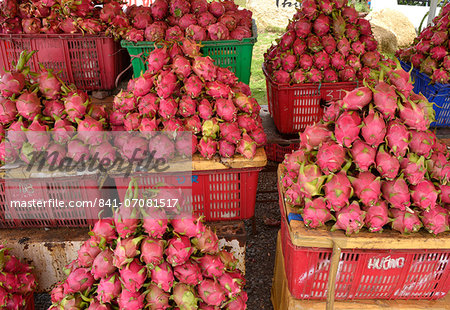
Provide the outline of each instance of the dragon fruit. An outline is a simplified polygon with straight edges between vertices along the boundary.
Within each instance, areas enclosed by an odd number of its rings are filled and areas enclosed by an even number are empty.
[[[383,118],[381,117],[379,113],[375,112],[373,108],[371,107],[367,116],[363,120],[363,126],[361,129],[361,134],[365,141],[372,146],[377,147],[383,142],[386,134],[386,125]]]
[[[336,141],[340,144],[346,147],[350,147],[352,143],[356,140],[359,134],[360,130],[361,119],[357,113],[353,111],[344,111],[336,121],[335,133]]]
[[[190,239],[184,236],[176,237],[169,240],[167,248],[165,250],[167,257],[167,262],[173,266],[173,267],[184,264],[188,261],[190,256],[195,250],[191,247]]]
[[[146,215],[143,219],[143,223],[142,227],[143,227],[145,232],[152,238],[162,238],[162,237],[167,229],[168,221],[164,216],[165,216],[165,214],[163,210],[159,209],[154,209],[151,213]]]
[[[390,220],[388,214],[388,209],[387,204],[383,201],[381,201],[369,207],[365,207],[364,209],[366,213],[365,219],[365,223],[368,228],[370,232],[382,232],[383,228]]]
[[[201,155],[205,158],[210,159],[215,155],[217,148],[217,142],[212,139],[211,137],[206,137],[206,136],[202,138],[198,144],[198,149]]]
[[[236,149],[236,151],[245,157],[245,158],[250,159],[254,157],[256,153],[256,143],[248,134],[244,133],[241,139],[238,143]]]
[[[408,155],[401,160],[400,164],[401,170],[402,168],[403,173],[410,184],[415,185],[419,183],[420,181],[424,179],[426,170],[425,164],[425,160],[423,156],[419,156],[413,153],[409,153]]]
[[[400,118],[404,123],[404,124],[413,129],[420,131],[426,131],[429,126],[430,122],[423,109],[419,108],[416,104],[412,102],[408,102],[407,104],[403,105],[399,104]]]
[[[449,230],[449,214],[447,210],[440,206],[436,206],[429,210],[422,212],[420,217],[422,221],[425,228],[431,233],[435,235]]]
[[[397,209],[404,210],[410,206],[410,194],[408,186],[402,176],[401,176],[396,179],[391,181],[383,181],[381,189],[382,189],[383,196],[386,200],[386,201],[390,203],[392,207]]]
[[[366,212],[362,211],[358,203],[355,201],[349,205],[336,212],[336,217],[337,221],[331,230],[341,229],[345,231],[346,235],[350,235],[354,233],[358,233],[363,226]]]
[[[390,211],[393,217],[392,228],[393,229],[406,234],[413,233],[419,231],[422,226],[422,224],[417,214],[408,212],[403,210],[395,209],[391,209]]]
[[[415,185],[411,186],[411,198],[414,205],[422,209],[427,210],[435,207],[437,200],[438,196],[438,192],[432,182],[427,180],[422,180],[424,181],[419,182]]]
[[[307,126],[303,133],[300,133],[300,147],[305,147],[308,151],[318,147],[323,143],[330,139],[332,134],[325,124],[314,124],[316,125]]]
[[[400,168],[400,164],[398,160],[394,157],[390,155],[385,151],[384,146],[385,145],[381,145],[376,156],[376,167],[378,171],[384,179],[385,178],[391,180],[395,178],[398,174],[399,168]]]
[[[174,278],[173,272],[170,266],[170,265],[165,262],[163,262],[163,263],[155,267],[151,270],[151,276],[152,282],[158,286],[158,287],[166,292],[169,292],[173,286]]]
[[[77,118],[80,119],[86,114],[88,103],[89,105],[89,97],[85,92],[81,91],[74,91],[70,93],[67,96],[64,101],[65,110],[67,114],[67,118],[71,121],[75,123]]]
[[[372,98],[372,91],[367,87],[361,87],[347,93],[342,100],[342,108],[346,110],[356,110],[364,108],[365,106],[371,102]]]
[[[233,298],[237,296],[242,293],[242,286],[244,281],[241,278],[240,273],[238,277],[234,277],[234,273],[224,273],[218,280],[224,290],[227,294],[229,298]]]
[[[33,120],[41,111],[41,105],[40,100],[36,92],[31,92],[25,91],[25,92],[21,94],[18,98],[16,102],[16,107],[19,114],[21,116],[29,120]]]
[[[118,297],[122,289],[121,283],[119,277],[120,276],[116,273],[115,273],[110,276],[105,278],[100,279],[99,286],[98,284],[97,290],[98,298],[100,302],[105,303],[110,303],[110,302]]]
[[[146,267],[140,264],[138,259],[134,259],[122,269],[120,269],[120,274],[121,280],[125,289],[131,291],[138,291],[143,285],[147,277],[147,271]]]
[[[203,281],[203,277],[201,273],[201,270],[198,264],[190,261],[189,261],[185,263],[185,264],[174,267],[174,274],[177,279],[182,283],[184,283],[188,285],[193,285],[193,286],[197,285]]]
[[[216,280],[206,279],[198,286],[198,291],[199,297],[209,305],[214,306],[219,306],[226,300],[225,293],[220,284],[215,281]]]
[[[433,136],[429,131],[423,132],[425,131],[417,131],[411,130],[410,132],[411,136],[411,140],[409,144],[410,150],[420,156],[425,156],[423,157],[429,158],[431,154],[434,143],[435,138]]]
[[[14,121],[17,115],[17,113],[16,104],[11,100],[0,97],[0,124],[6,125]]]
[[[391,152],[397,157],[405,156],[410,140],[410,134],[407,129],[403,124],[396,120],[395,121],[391,121],[388,125],[387,133],[386,138],[387,144]]]
[[[187,218],[181,218],[179,219],[173,219],[171,222],[172,225],[174,230],[177,234],[184,235],[190,238],[202,236],[200,235],[205,231],[205,227],[201,221],[195,219]]]
[[[303,218],[306,226],[312,228],[316,228],[324,225],[328,221],[329,221],[335,218],[331,214],[323,197],[319,197],[312,200],[305,199],[305,206],[302,213]]]
[[[379,176],[378,178],[370,172],[360,172],[357,178],[349,177],[349,178],[354,189],[356,195],[365,206],[372,206],[377,203],[381,194],[381,182]]]
[[[114,255],[112,251],[108,249],[106,249],[99,253],[96,257],[93,262],[92,269],[92,274],[96,280],[98,279],[107,277],[113,273],[116,269],[116,268],[113,263],[113,259]]]
[[[373,91],[373,97],[374,103],[378,110],[381,112],[385,119],[389,119],[394,115],[397,109],[397,98],[398,98],[393,85],[390,85],[383,81],[380,81],[375,87]]]
[[[84,268],[79,268],[72,271],[68,277],[64,285],[64,293],[66,295],[78,292],[83,292],[92,287],[94,282],[94,279],[88,269]]]
[[[123,289],[120,294],[117,300],[118,304],[121,309],[127,309],[134,310],[143,309],[144,307],[144,303],[145,295],[137,291],[131,291],[124,289]]]
[[[147,304],[152,305],[153,308],[158,309],[165,309],[169,308],[169,294],[164,291],[157,286],[151,283],[147,290],[148,292],[146,296],[146,300]]]
[[[353,191],[349,180],[346,175],[345,171],[341,171],[334,175],[329,175],[327,182],[324,187],[325,187],[325,197],[327,201],[328,208],[334,211],[338,211],[348,204],[350,196],[351,196]]]
[[[318,151],[317,156],[317,164],[325,174],[328,174],[336,172],[340,169],[345,160],[345,151],[343,147],[331,141],[327,141],[322,144]]]
[[[196,75],[197,75],[207,81],[214,81],[217,75],[217,68],[214,64],[214,61],[209,57],[203,57],[197,56],[199,57],[195,57],[193,62],[192,69]]]
[[[302,163],[299,170],[298,179],[299,189],[301,194],[308,198],[312,198],[320,193],[322,185],[325,180],[325,176],[321,174],[320,168],[316,165],[312,164],[308,164]]]
[[[354,142],[352,147],[350,151],[354,162],[360,171],[368,171],[371,165],[375,164],[376,149],[358,139],[354,141]]]

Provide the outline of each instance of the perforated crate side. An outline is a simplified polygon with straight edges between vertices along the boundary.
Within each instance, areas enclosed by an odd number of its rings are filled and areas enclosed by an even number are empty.
[[[290,154],[293,151],[298,149],[300,145],[299,143],[293,143],[286,145],[282,145],[275,143],[269,143],[267,144],[266,144],[265,148],[267,159],[272,161],[279,162],[283,162],[286,154]]]
[[[93,225],[98,217],[99,206],[88,208],[63,208],[65,209],[31,207],[23,209],[21,208],[9,208],[9,203],[13,200],[29,201],[33,199],[42,199],[46,200],[53,199],[63,201],[87,201],[94,202],[102,197],[98,184],[97,177],[91,177],[52,178],[40,179],[11,179],[5,180],[7,184],[3,193],[5,199],[1,206],[2,211],[8,208],[9,213],[13,219],[0,222],[0,226],[5,227],[84,227]]]
[[[196,216],[204,215],[206,221],[234,220],[250,218],[254,216],[257,186],[259,172],[262,168],[248,168],[244,169],[235,169],[200,171],[193,171],[192,174],[196,181],[192,182],[192,201],[193,211]],[[155,175],[142,173],[134,176],[138,179],[139,187],[141,191],[155,187],[155,183],[162,183],[175,186],[177,183],[176,178],[162,174]],[[120,199],[124,199],[130,178],[126,178],[119,176],[115,176],[114,178]]]

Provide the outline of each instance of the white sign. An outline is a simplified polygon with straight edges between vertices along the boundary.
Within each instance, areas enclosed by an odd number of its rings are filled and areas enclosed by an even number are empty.
[[[389,256],[381,258],[371,258],[368,263],[368,266],[367,264],[368,269],[375,269],[382,270],[380,269],[386,270],[399,268],[403,268],[405,263],[405,258],[403,257],[396,258],[392,258]]]

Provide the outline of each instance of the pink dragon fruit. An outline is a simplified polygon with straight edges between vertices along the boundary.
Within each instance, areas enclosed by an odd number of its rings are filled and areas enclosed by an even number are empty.
[[[311,23],[306,19],[301,19],[297,21],[296,21],[294,26],[296,35],[297,35],[299,39],[303,39],[305,38],[311,33],[312,27]]]
[[[303,133],[300,133],[300,148],[306,148],[307,150],[311,150],[318,147],[323,143],[330,139],[332,135],[331,131],[328,129],[326,124],[317,123],[313,125],[307,126]]]
[[[330,102],[327,107],[325,105],[323,118],[325,122],[331,122],[335,121],[338,117],[340,113],[340,104],[337,102]]]
[[[314,63],[316,67],[317,68],[321,70],[327,69],[329,67],[330,63],[330,59],[327,53],[328,52],[322,51],[318,52],[314,55]]]
[[[227,294],[229,298],[233,298],[239,295],[242,291],[242,286],[243,284],[240,276],[236,277],[234,277],[232,273],[224,273],[218,280],[224,290]]]
[[[107,277],[113,273],[116,269],[116,268],[113,263],[113,257],[114,255],[112,251],[108,249],[105,249],[97,255],[93,262],[92,269],[92,274],[96,280],[98,279]]]
[[[375,87],[373,93],[373,97],[374,103],[378,110],[381,112],[385,119],[391,118],[395,113],[397,109],[397,96],[394,85],[390,85],[383,81],[380,81]]]
[[[334,211],[337,211],[341,209],[349,203],[349,199],[352,193],[352,188],[349,180],[346,175],[346,172],[342,171],[334,175],[330,175],[326,184],[325,185],[325,197],[327,200],[328,208]]]
[[[209,25],[207,29],[209,36],[210,40],[214,41],[227,40],[230,38],[230,33],[226,25],[221,22],[217,22],[217,23]]]
[[[330,29],[330,20],[328,16],[324,14],[320,14],[315,20],[313,24],[313,28],[315,33],[319,36],[323,36],[328,33],[328,32]]]
[[[202,271],[202,275],[205,277],[209,278],[220,277],[224,273],[224,269],[225,267],[219,256],[215,255],[215,256],[207,254],[207,255],[198,259],[199,265]]]
[[[119,278],[119,274],[115,273],[110,276],[109,277],[100,279],[100,281],[97,288],[97,292],[99,301],[103,303],[109,303],[114,300],[118,297],[122,289],[121,283]]]
[[[281,84],[287,84],[290,82],[291,78],[290,74],[287,72],[283,70],[278,70],[273,72],[273,76],[275,81]]]
[[[174,266],[182,265],[188,261],[190,256],[195,250],[191,247],[190,239],[184,236],[176,237],[169,240],[168,245],[165,251],[167,258],[167,262]]]
[[[198,146],[197,146],[200,153],[204,158],[210,159],[215,155],[217,148],[217,142],[212,139],[211,137],[206,137],[206,136],[199,140]]]
[[[164,99],[166,99],[170,97],[174,92],[177,86],[177,79],[176,74],[169,70],[165,70],[160,73],[157,80],[156,87],[157,92],[158,96]],[[160,107],[161,109],[161,104]]]
[[[89,149],[84,143],[79,140],[73,140],[69,142],[67,151],[67,155],[68,157],[73,159],[75,162],[86,161],[89,159],[89,153],[90,155]]]
[[[143,219],[143,223],[142,227],[143,227],[145,232],[152,238],[162,238],[167,229],[168,221],[165,217],[165,212],[161,209],[155,209],[151,212],[146,214]],[[145,250],[141,249],[142,253]]]
[[[384,199],[391,204],[392,208],[396,208],[401,210],[405,210],[406,208],[410,206],[410,194],[408,186],[402,176],[394,180],[390,181],[383,181],[381,187]]]
[[[120,294],[117,300],[120,309],[138,310],[144,308],[144,303],[145,295],[140,293],[139,291],[131,291],[124,289],[123,289]]]
[[[114,251],[114,257],[113,264],[119,269],[125,265],[133,261],[133,258],[139,254],[139,251],[138,251],[140,243],[145,236],[141,236],[136,238],[128,238],[124,239],[118,238],[117,245]]]
[[[174,274],[176,278],[179,282],[194,286],[199,284],[203,281],[203,277],[201,273],[201,270],[198,264],[194,262],[190,261],[189,261],[185,263],[185,264],[174,267]]]
[[[195,75],[191,75],[185,82],[185,83],[184,87],[187,94],[193,98],[199,97],[203,89],[203,83],[198,76]]]
[[[386,135],[386,125],[383,118],[381,117],[379,113],[374,111],[371,105],[368,115],[364,118],[363,122],[363,126],[361,129],[361,134],[365,141],[372,146],[377,147],[383,142]]]
[[[358,233],[364,225],[364,221],[366,213],[360,209],[358,202],[354,201],[350,205],[343,208],[339,211],[336,214],[337,221],[331,230],[341,229],[345,231],[346,235],[350,235],[354,233]]]
[[[16,104],[11,100],[0,97],[0,124],[6,125],[10,123],[16,119],[17,113]]]
[[[355,81],[356,77],[356,73],[352,66],[346,65],[343,70],[339,71],[339,75],[340,79],[347,82],[350,81]]]
[[[248,134],[244,133],[241,139],[238,143],[236,149],[236,151],[248,159],[252,159],[256,154],[256,143]]]
[[[420,156],[425,156],[423,157],[429,158],[431,154],[434,143],[434,139],[435,139],[431,133],[432,132],[426,131],[427,132],[421,131],[417,131],[411,130],[410,132],[411,136],[411,140],[409,144],[410,150]]]
[[[236,148],[235,145],[224,140],[220,140],[222,141],[219,141],[218,150],[219,148],[219,155],[222,157],[228,158],[232,157],[235,153]]]
[[[16,102],[16,107],[18,112],[20,116],[22,116],[26,119],[31,120],[35,118],[41,111],[41,105],[39,97],[38,97],[36,92],[31,92],[25,91],[25,92],[21,94],[18,98]]]
[[[212,14],[217,18],[221,16],[225,13],[225,8],[222,3],[218,2],[210,2],[208,8],[209,12]]]
[[[229,122],[233,122],[236,118],[237,109],[234,105],[232,100],[228,99],[219,98],[216,102],[215,108],[216,108],[217,115],[224,120]]]
[[[414,102],[407,102],[404,106],[399,103],[400,118],[404,123],[405,125],[409,127],[420,131],[424,131],[428,129],[430,123],[427,116],[425,111],[417,106]]]
[[[149,53],[148,60],[148,67],[147,72],[150,74],[154,74],[162,70],[163,67],[169,62],[170,58],[167,49],[168,48],[164,46],[163,48],[158,48]]]
[[[191,309],[196,309],[197,307],[197,299],[192,287],[182,283],[176,283],[173,289],[172,295],[172,299],[176,302],[174,303],[180,307],[180,308]]]
[[[162,263],[163,261],[163,256],[165,244],[164,240],[158,240],[150,238],[147,238],[142,241],[141,248],[141,258],[144,263],[151,268]]]
[[[155,309],[159,309],[163,310],[169,308],[169,294],[164,291],[157,286],[153,284],[150,284],[150,285],[147,289],[148,292],[146,296],[146,301],[148,305],[153,305],[151,306]]]
[[[241,131],[239,128],[237,123],[220,123],[219,125],[221,136],[224,140],[228,142],[233,144],[237,144],[241,138]]]
[[[418,184],[422,180],[423,180],[425,175],[426,169],[425,164],[425,160],[423,156],[420,157],[413,153],[409,153],[408,155],[401,160],[400,164],[401,170],[402,168],[403,173],[410,184],[414,185]]]
[[[207,81],[214,81],[217,75],[217,68],[214,64],[214,61],[209,57],[203,57],[197,56],[199,57],[195,57],[193,62],[192,69],[196,75],[197,75]]]
[[[181,40],[184,36],[184,30],[182,30],[179,26],[175,25],[177,26],[169,27],[166,31],[165,36],[165,40],[170,41],[177,41]]]
[[[127,264],[124,268],[120,270],[120,275],[122,283],[124,288],[132,292],[137,291],[142,287],[147,277],[147,271],[146,267],[140,264],[138,259],[134,259],[131,263]]]
[[[226,300],[225,293],[220,284],[215,281],[216,280],[206,279],[198,286],[198,293],[200,298],[209,305],[218,307]]]
[[[440,206],[436,206],[429,210],[423,212],[420,217],[422,221],[425,228],[431,233],[435,235],[449,230],[449,214],[447,210]]]
[[[342,146],[337,144],[332,141],[327,141],[322,144],[318,151],[317,156],[317,164],[325,174],[328,174],[336,172],[340,169],[345,160],[345,155],[346,153]]]
[[[81,267],[91,267],[95,258],[101,251],[101,250],[97,245],[96,241],[92,239],[90,239],[83,243],[83,244],[79,250],[78,253],[78,261]]]
[[[184,235],[190,238],[199,237],[200,237],[205,230],[205,226],[203,224],[199,219],[187,218],[179,218],[177,219],[173,219],[171,222],[173,228],[176,233],[180,235]]]
[[[435,207],[437,200],[438,196],[438,192],[432,182],[427,180],[422,180],[424,181],[419,182],[415,185],[411,186],[411,197],[414,205],[422,209],[427,210]]]
[[[350,151],[354,162],[360,171],[368,171],[371,166],[375,163],[376,149],[358,139],[354,141],[354,142],[352,147]]]
[[[311,198],[319,194],[321,190],[322,185],[325,180],[325,176],[323,176],[318,166],[314,164],[308,164],[302,163],[299,170],[298,178],[299,192],[307,198]]]
[[[397,157],[405,156],[410,140],[410,135],[407,129],[403,124],[396,120],[395,121],[391,121],[388,125],[387,133],[386,138],[387,144],[391,152]]]
[[[329,82],[337,82],[338,80],[338,74],[333,69],[329,68],[328,68],[324,70],[324,81]]]
[[[293,71],[297,65],[297,59],[296,55],[295,55],[290,52],[286,52],[286,53],[282,55],[282,69],[287,72],[289,73]],[[327,55],[325,55],[321,54],[315,58],[318,64],[323,64],[324,66],[327,65],[327,60],[329,64],[329,59]]]
[[[88,269],[84,268],[79,268],[72,271],[66,280],[64,286],[64,294],[71,294],[79,292],[83,292],[92,287],[94,283],[94,279]]]
[[[343,70],[346,64],[344,56],[341,53],[337,52],[336,52],[330,57],[331,61],[331,65],[337,70]]]
[[[331,214],[323,197],[319,197],[312,200],[305,199],[305,206],[302,215],[304,222],[307,227],[314,228],[320,227],[325,225],[325,223],[335,218]]]
[[[170,292],[171,289],[173,285],[174,279],[173,271],[172,270],[170,266],[170,265],[165,262],[162,263],[151,270],[151,276],[152,282],[158,286],[158,287],[166,292]]]
[[[395,209],[390,209],[393,216],[392,229],[393,229],[406,234],[418,232],[422,226],[419,218],[416,213],[411,213],[403,210]]]
[[[382,177],[390,180],[394,179],[398,174],[399,168],[400,168],[400,164],[398,160],[394,157],[385,152],[384,145],[381,145],[376,156],[376,167],[378,171]]]
[[[397,91],[398,91],[403,94],[407,99],[414,87],[410,79],[410,74],[405,71],[401,68],[400,64],[398,63],[396,68],[397,69],[388,71],[387,75],[392,84],[396,87]]]
[[[45,70],[42,66],[41,68],[41,72],[38,77],[39,89],[43,96],[47,98],[48,99],[58,99],[60,96],[61,87],[61,83],[57,77],[55,76],[51,70]]]
[[[77,118],[81,119],[86,113],[88,104],[89,104],[89,99],[88,95],[84,92],[79,90],[70,93],[65,99],[64,102],[65,110],[67,114],[67,118],[71,121],[75,123]]]
[[[346,147],[350,147],[357,138],[359,134],[360,130],[361,119],[357,113],[352,111],[344,111],[336,121],[335,133],[336,141],[340,144]]]
[[[364,209],[366,212],[365,223],[370,232],[382,232],[383,228],[390,220],[388,216],[388,209],[387,205],[384,201],[380,201],[375,204],[369,207],[365,207]]]
[[[157,20],[162,20],[167,16],[169,8],[168,3],[166,0],[156,0],[150,5],[152,16]]]
[[[377,203],[381,194],[381,185],[380,178],[374,177],[376,176],[369,172],[360,172],[357,178],[349,177],[353,187],[356,195],[360,200],[363,204],[370,207]]]
[[[207,89],[206,93],[215,99],[222,98],[229,98],[231,93],[231,88],[227,85],[218,81],[213,81],[215,82],[208,82],[206,85],[206,89]]]
[[[341,102],[342,106],[343,109],[348,110],[360,110],[370,103],[372,99],[372,91],[367,87],[361,87],[349,92],[347,92],[347,93],[344,97]]]
[[[108,116],[108,114],[105,109],[105,106],[95,104],[91,104],[88,108],[88,114],[93,118],[96,120],[100,121],[101,120],[106,120]],[[62,107],[63,108],[64,108],[63,104]]]

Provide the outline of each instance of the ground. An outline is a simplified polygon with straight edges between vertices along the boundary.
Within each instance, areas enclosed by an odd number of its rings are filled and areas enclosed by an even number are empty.
[[[258,34],[258,41],[254,44],[251,72],[250,87],[253,95],[261,105],[267,105],[266,84],[266,80],[264,75],[262,71],[262,65],[264,61],[264,54],[267,50],[275,41],[280,35],[280,33],[270,32]]]

